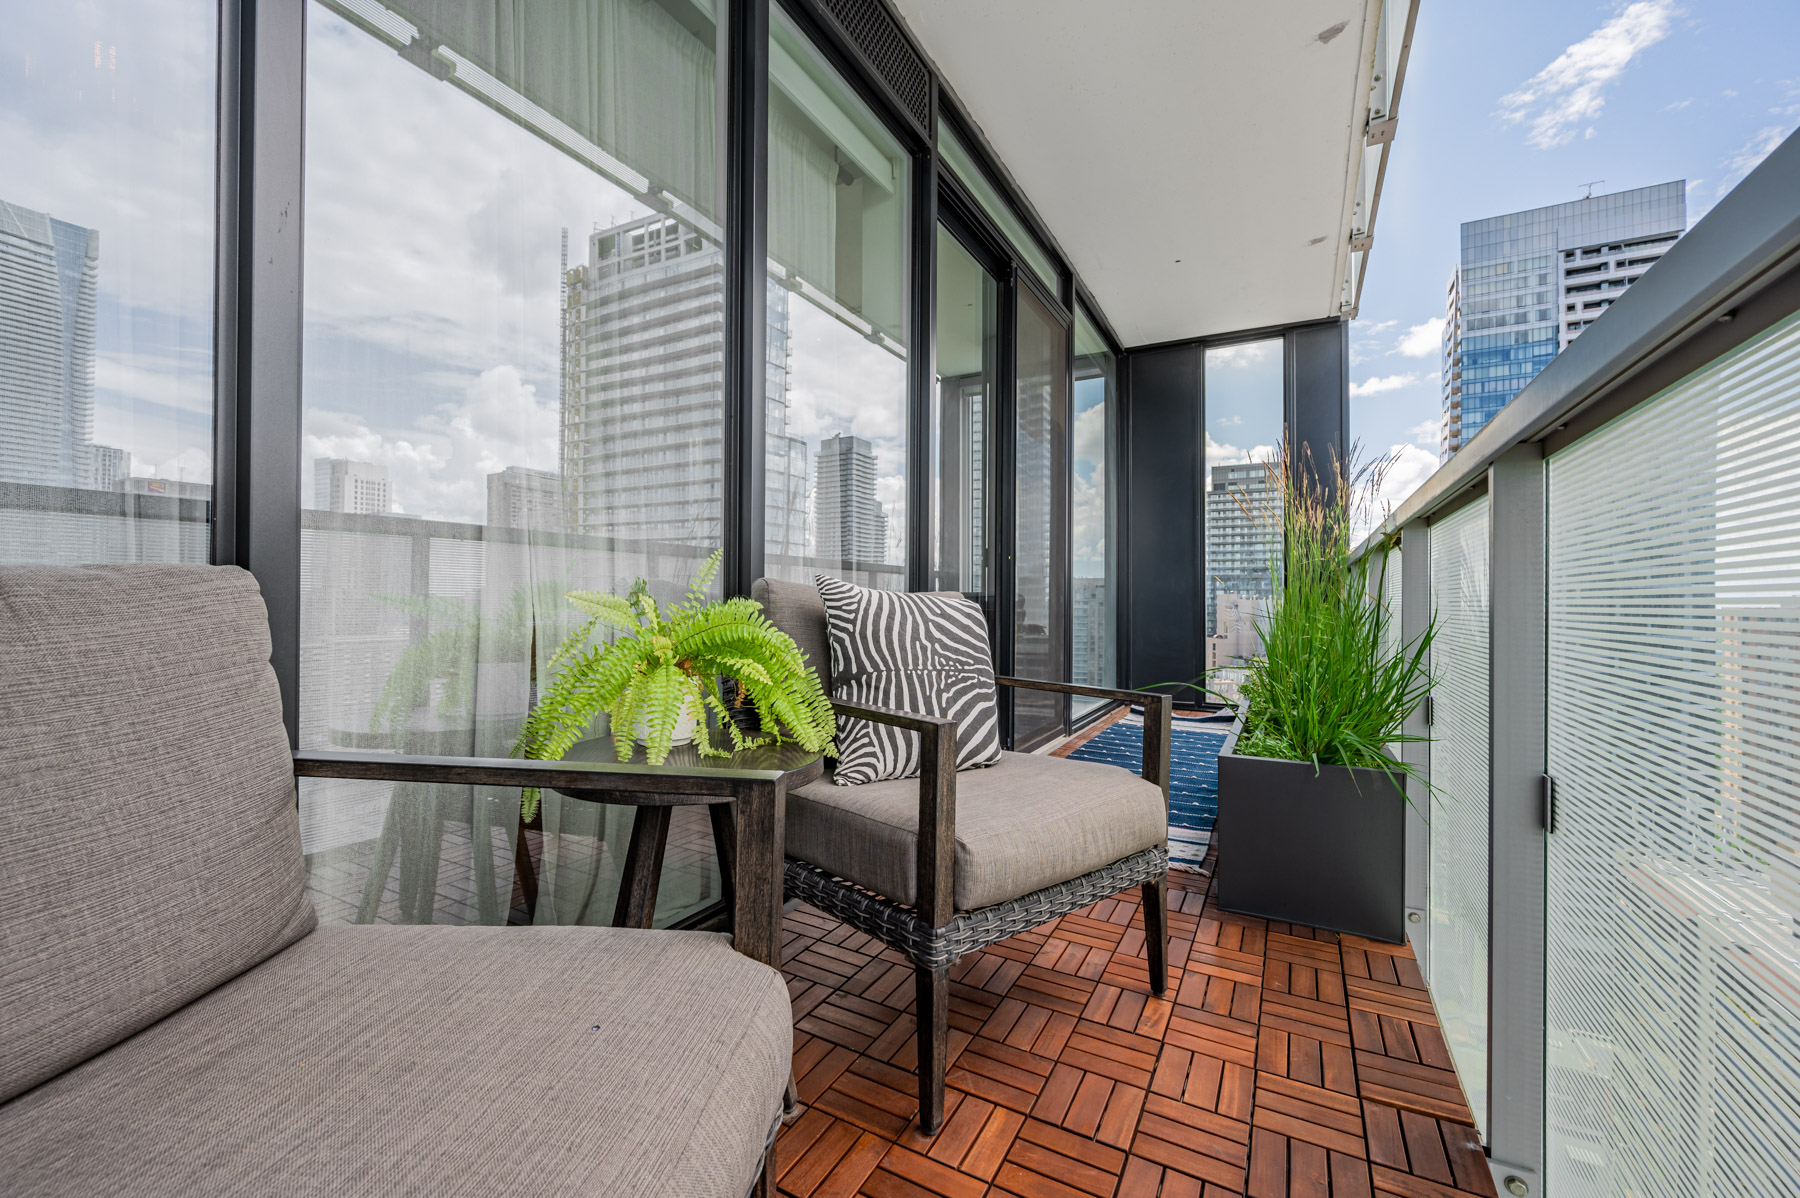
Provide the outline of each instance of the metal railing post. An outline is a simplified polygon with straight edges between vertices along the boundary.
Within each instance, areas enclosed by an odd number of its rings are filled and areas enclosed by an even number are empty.
[[[1491,1169],[1500,1195],[1541,1195],[1545,1139],[1545,963],[1546,831],[1543,825],[1543,779],[1546,768],[1546,605],[1545,468],[1541,443],[1529,442],[1514,447],[1494,462],[1488,471],[1490,534],[1490,782],[1491,786],[1489,1140]]]
[[[1402,760],[1419,772],[1407,781],[1408,808],[1404,820],[1405,852],[1404,900],[1408,935],[1422,971],[1428,964],[1429,847],[1431,799],[1428,782],[1430,760],[1429,743],[1415,742],[1402,745]],[[1401,533],[1401,584],[1400,645],[1413,645],[1423,634],[1432,616],[1430,528],[1422,518],[1405,526]],[[1407,734],[1422,737],[1431,734],[1424,704],[1407,719],[1404,730]]]

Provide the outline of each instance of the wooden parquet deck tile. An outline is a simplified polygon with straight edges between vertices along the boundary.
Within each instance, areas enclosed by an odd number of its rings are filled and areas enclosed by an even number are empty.
[[[945,1124],[932,1138],[917,1129],[913,970],[898,953],[808,907],[786,916],[782,955],[795,1017],[794,1069],[801,1108],[780,1132],[775,1156],[781,1194],[794,1198],[1156,1198],[1454,1198],[1495,1195],[1486,1163],[1416,961],[1409,948],[1220,912],[1211,906],[1207,875],[1175,873],[1170,878],[1170,990],[1162,1000],[1150,995],[1138,891],[1122,893],[964,959],[953,968]]]

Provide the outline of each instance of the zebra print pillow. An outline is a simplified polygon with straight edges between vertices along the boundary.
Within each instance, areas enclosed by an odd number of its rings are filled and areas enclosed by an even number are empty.
[[[994,675],[984,615],[978,604],[956,593],[897,593],[865,588],[819,575],[815,581],[826,609],[831,661],[831,693],[834,698],[957,721],[957,770],[996,763],[1002,755]],[[916,776],[920,766],[920,737],[915,733],[862,720],[842,718],[838,722],[837,741],[840,753],[834,781],[845,786]]]

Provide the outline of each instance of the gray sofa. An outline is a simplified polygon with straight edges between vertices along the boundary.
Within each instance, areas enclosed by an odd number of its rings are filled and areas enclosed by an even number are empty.
[[[294,781],[261,597],[251,576],[231,567],[0,567],[0,1192],[9,1195],[478,1195],[564,1193],[735,1198],[767,1184],[767,1155],[789,1078],[792,1031],[786,987],[773,967],[778,899],[739,915],[739,947],[755,946],[755,961],[720,934],[582,928],[318,927],[305,889]],[[388,764],[479,783],[514,777],[554,787],[584,766],[340,755],[345,773],[377,777]],[[761,863],[738,842],[739,870],[777,871],[778,830]],[[761,819],[739,813],[747,837],[780,816],[779,784]]]

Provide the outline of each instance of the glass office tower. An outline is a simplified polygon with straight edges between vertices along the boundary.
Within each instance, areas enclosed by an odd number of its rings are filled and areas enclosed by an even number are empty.
[[[1676,181],[1463,223],[1460,262],[1449,283],[1442,354],[1441,456],[1447,457],[1462,446],[1653,264],[1686,229],[1685,180]]]

